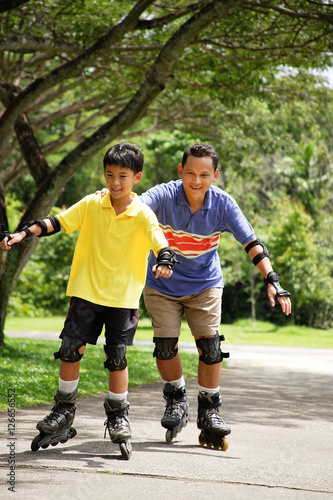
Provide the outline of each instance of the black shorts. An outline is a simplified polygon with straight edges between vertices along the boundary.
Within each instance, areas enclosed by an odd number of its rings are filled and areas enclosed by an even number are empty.
[[[114,344],[133,345],[133,341],[138,323],[138,313],[137,309],[116,308],[99,305],[80,298],[71,297],[69,312],[64,324],[64,327],[60,335],[61,340],[65,336],[79,339],[86,343],[95,344],[105,324],[105,332],[106,344]]]

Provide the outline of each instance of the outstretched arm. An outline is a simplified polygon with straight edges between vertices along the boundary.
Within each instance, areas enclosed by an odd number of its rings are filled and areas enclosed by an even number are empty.
[[[279,283],[281,277],[274,272],[270,261],[267,249],[263,243],[258,239],[248,242],[244,247],[252,261],[256,266],[263,276],[265,280],[265,284],[267,285],[267,293],[271,306],[274,307],[277,299],[280,304],[283,313],[287,315],[291,314],[291,308],[290,293],[282,288]]]
[[[34,221],[23,227],[22,230],[12,233],[8,233],[7,231],[3,231],[0,235],[0,248],[6,250],[10,250],[13,245],[18,244],[22,242],[26,239],[34,236],[39,237],[49,236],[58,232],[61,230],[61,226],[57,217],[51,216],[45,219],[41,220]]]

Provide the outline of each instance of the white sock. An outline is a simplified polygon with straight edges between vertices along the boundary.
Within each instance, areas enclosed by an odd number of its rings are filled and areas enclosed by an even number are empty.
[[[67,381],[63,380],[59,377],[59,391],[63,392],[64,393],[69,393],[69,394],[75,391],[75,390],[78,386],[79,378],[76,380],[71,381]]]
[[[122,402],[128,401],[127,400],[128,391],[127,391],[124,393],[118,394],[120,393],[114,393],[110,391],[109,390],[108,397],[109,399],[113,401],[117,401]]]
[[[199,392],[203,393],[214,394],[220,390],[220,386],[219,386],[216,388],[206,388],[202,386],[199,385]]]
[[[185,387],[185,380],[183,375],[182,377],[176,380],[171,381],[167,381],[163,380],[162,379],[164,386],[168,383],[175,387],[175,389],[182,387]]]

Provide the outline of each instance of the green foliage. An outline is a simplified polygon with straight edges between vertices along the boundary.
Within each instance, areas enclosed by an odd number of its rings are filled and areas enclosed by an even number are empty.
[[[331,261],[327,259],[322,249],[316,241],[317,237],[314,227],[313,219],[305,211],[301,203],[291,203],[286,199],[276,201],[275,217],[271,222],[269,240],[274,262],[284,278],[283,282],[288,290],[292,293],[294,308],[294,318],[297,323],[315,326],[324,326],[331,325],[333,321],[333,300],[332,267]]]
[[[327,48],[331,42],[330,8],[326,3],[290,0],[287,13],[264,1],[243,6],[230,2],[228,13],[206,28],[181,53],[170,69],[165,89],[142,115],[138,110],[137,118],[115,139],[136,141],[144,150],[146,161],[143,180],[137,186],[138,194],[155,184],[177,178],[177,165],[186,146],[198,139],[213,144],[220,156],[221,174],[217,184],[233,195],[258,234],[267,244],[277,271],[283,275],[283,285],[293,291],[294,321],[326,327],[332,324],[333,243],[332,239],[333,173],[332,92],[310,68],[330,67],[332,55]],[[159,57],[164,56],[167,41],[195,14],[199,18],[202,2],[169,1],[167,6],[153,1],[135,25],[105,49],[97,52],[75,76],[70,72],[79,57],[85,58],[87,48],[108,35],[129,13],[136,3],[127,1],[31,0],[20,7],[2,14],[0,22],[4,48],[1,54],[1,73],[3,82],[2,117],[9,119],[15,112],[17,100],[28,99],[26,110],[32,130],[42,154],[54,174],[62,160],[89,136],[90,141],[80,163],[64,188],[59,188],[58,206],[68,206],[104,185],[102,173],[102,152],[89,156],[88,148],[93,144],[92,134],[108,121],[117,121]],[[26,315],[62,313],[67,309],[65,290],[76,237],[55,236],[41,241],[34,256],[22,274],[10,301],[10,313]],[[249,316],[255,305],[257,317],[281,321],[281,315],[268,307],[262,280],[240,246],[223,234],[219,249],[226,285],[223,302],[225,316],[229,321]],[[26,165],[17,136],[13,135],[4,149],[1,173],[11,230],[15,227],[39,188],[32,175],[40,165]],[[52,85],[30,100],[29,84],[37,82],[40,77],[48,81],[54,69]],[[5,113],[5,108],[11,101],[12,113]],[[67,64],[68,75],[60,71]],[[5,131],[15,129],[9,124]],[[59,81],[55,75],[64,75]]]

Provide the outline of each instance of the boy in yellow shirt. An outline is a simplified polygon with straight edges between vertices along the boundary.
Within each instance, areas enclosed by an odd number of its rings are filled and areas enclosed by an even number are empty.
[[[110,148],[104,156],[104,176],[110,195],[103,197],[99,194],[89,195],[60,214],[34,222],[14,234],[4,233],[0,239],[0,247],[6,250],[32,236],[40,237],[53,234],[63,229],[67,234],[75,230],[80,231],[74,254],[71,271],[66,293],[71,297],[69,312],[60,335],[62,342],[59,352],[55,353],[55,358],[60,358],[59,388],[54,397],[55,405],[50,413],[36,425],[40,433],[32,442],[32,451],[66,441],[77,434],[72,425],[75,415],[80,363],[87,343],[95,344],[105,324],[105,346],[106,360],[104,364],[109,371],[109,393],[104,403],[107,419],[105,423],[112,441],[119,444],[123,457],[127,460],[131,453],[130,437],[131,431],[127,416],[129,407],[127,400],[128,386],[128,374],[126,354],[126,346],[132,345],[138,322],[139,299],[145,283],[148,256],[151,248],[157,256],[157,264],[154,268],[155,277],[170,278],[176,259],[160,228],[155,214],[132,191],[133,185],[141,180],[144,160],[143,155],[134,144],[120,143]]]

